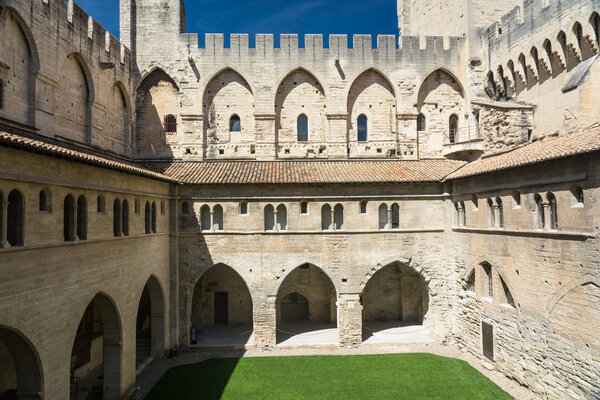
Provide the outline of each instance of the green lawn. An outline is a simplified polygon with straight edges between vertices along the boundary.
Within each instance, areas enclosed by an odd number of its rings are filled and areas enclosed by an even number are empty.
[[[464,361],[427,354],[391,354],[385,355],[284,357],[261,357],[233,359],[213,359],[197,364],[176,367],[168,371],[153,389],[147,400],[184,400],[191,399],[214,400],[218,399],[237,400],[264,400],[303,399],[312,400],[329,399],[333,400],[360,399],[378,400],[383,399],[512,399],[509,395]]]

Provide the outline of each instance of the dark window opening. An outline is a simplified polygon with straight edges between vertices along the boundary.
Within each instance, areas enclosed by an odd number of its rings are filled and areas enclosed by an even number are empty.
[[[584,203],[584,192],[581,186],[580,186],[577,185],[572,188],[572,193],[578,205],[583,205]]]
[[[157,231],[157,212],[156,203],[154,202],[152,203],[151,218],[151,229],[152,233],[156,233]]]
[[[63,227],[64,241],[75,241],[75,203],[74,199],[71,195],[65,196],[64,204]]]
[[[19,191],[13,190],[8,196],[7,219],[7,240],[12,247],[24,246],[24,202],[23,197]]]
[[[304,201],[302,202],[301,203],[301,214],[307,214],[308,212],[308,202]]]
[[[248,213],[248,203],[244,201],[240,205],[240,214],[245,215],[249,214]]]
[[[486,358],[493,360],[494,356],[494,348],[493,344],[494,340],[493,326],[490,324],[483,321],[481,326],[482,332],[482,343],[483,353]]]
[[[537,228],[542,230],[545,226],[545,219],[543,203],[541,196],[539,194],[535,194],[534,198],[536,206],[535,212],[536,210],[536,220]]]
[[[177,131],[177,120],[175,116],[176,115],[169,114],[164,117],[164,125],[165,133],[176,133]]]
[[[81,240],[87,240],[87,202],[84,196],[80,196],[77,201],[77,237]]]
[[[362,214],[366,214],[367,212],[367,201],[361,201],[360,204],[360,213]]]
[[[105,211],[105,200],[103,196],[98,196],[97,199],[97,212],[100,213],[104,213]]]
[[[421,132],[426,130],[426,120],[425,116],[421,113],[417,116],[417,131]]]
[[[239,116],[234,114],[234,115],[231,116],[230,121],[230,131],[233,132],[241,132],[241,121]]]
[[[0,109],[3,109],[4,101],[4,84],[3,80],[0,80]]]
[[[498,211],[498,217],[497,215],[498,221],[498,226],[503,228],[504,224],[503,205],[502,201],[500,197],[497,197],[496,200]]]
[[[298,116],[297,123],[297,138],[298,142],[307,142],[308,140],[308,119],[306,115],[304,114],[300,114],[302,115]]]
[[[46,191],[42,190],[39,194],[39,211],[48,211],[48,207],[47,200],[48,202]]]
[[[148,234],[152,233],[151,230],[151,207],[149,203],[150,202],[146,202],[145,207],[145,233]]]
[[[558,229],[557,205],[556,199],[554,195],[550,192],[547,196],[548,200],[549,212],[549,217],[550,229],[554,230]]]
[[[122,221],[121,210],[121,203],[119,199],[114,200],[113,211],[113,233],[115,237],[120,237],[122,233],[122,229],[121,225]]]
[[[456,114],[452,114],[449,119],[449,137],[450,143],[456,143],[458,134],[458,117]]]
[[[129,236],[129,208],[128,201],[124,200],[122,204],[122,231],[124,236]]]
[[[362,114],[358,117],[357,122],[357,138],[359,142],[364,142],[368,141],[368,121],[367,117],[363,114]]]

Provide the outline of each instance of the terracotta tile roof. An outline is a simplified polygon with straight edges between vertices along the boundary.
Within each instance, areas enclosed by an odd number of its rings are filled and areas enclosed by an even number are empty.
[[[506,152],[501,154],[485,157],[470,163],[466,164],[461,168],[453,172],[445,178],[449,180],[461,178],[488,173],[501,170],[513,168],[551,160],[600,151],[600,127],[595,127],[584,132],[546,140],[525,145]]]
[[[219,161],[197,162],[148,162],[143,165],[150,169],[175,178],[181,182],[193,184],[303,184],[316,183],[320,184],[331,183],[387,183],[410,182],[434,182],[439,181],[465,163],[459,161],[441,160],[398,161],[390,160],[358,160],[356,161]]]
[[[164,181],[177,182],[174,179],[151,170],[145,169],[137,165],[123,161],[119,161],[93,154],[84,150],[74,149],[61,144],[56,144],[19,135],[0,131],[0,146],[11,147],[27,151],[44,154],[50,156],[79,162],[126,173]]]

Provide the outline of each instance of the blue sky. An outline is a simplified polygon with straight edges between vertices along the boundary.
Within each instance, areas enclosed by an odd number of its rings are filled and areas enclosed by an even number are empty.
[[[322,33],[326,42],[328,34],[397,34],[396,0],[185,0],[187,15],[187,32],[201,34],[201,46],[204,42],[203,33],[225,33],[227,38],[230,33],[247,33],[251,35],[251,47],[254,43],[252,35],[258,33],[272,33],[276,35],[283,33],[298,33],[301,37],[301,45],[303,45],[303,35],[307,33]],[[112,33],[118,36],[119,0],[76,0],[86,11]]]

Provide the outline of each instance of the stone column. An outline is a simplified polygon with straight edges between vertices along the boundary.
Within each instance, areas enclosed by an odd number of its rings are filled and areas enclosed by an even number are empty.
[[[549,202],[543,202],[544,223],[544,225],[543,230],[549,230],[551,229],[550,212],[550,206]]]
[[[335,211],[333,206],[331,209],[331,226],[332,230],[336,231],[335,216]]]
[[[392,210],[390,206],[387,210],[387,228],[385,229],[391,229],[392,227]]]
[[[275,232],[279,231],[278,222],[278,212],[276,208],[274,210],[274,230]]]
[[[254,343],[257,348],[273,348],[276,344],[276,296],[268,296],[265,303],[255,306],[253,313]]]
[[[499,212],[499,206],[496,204],[493,205],[494,221],[494,226],[495,228],[499,228],[500,227],[499,220],[500,215]]]
[[[356,293],[349,294],[341,294],[338,298],[338,332],[340,345],[347,346],[357,345],[362,343],[362,306],[360,303],[360,294]]]
[[[212,209],[210,211],[210,231],[213,232],[214,232],[214,221],[213,217],[214,213]]]
[[[1,209],[2,215],[1,223],[0,242],[0,248],[9,248],[10,246],[9,242],[7,240],[7,217],[8,203],[6,200],[2,205],[2,211]]]

